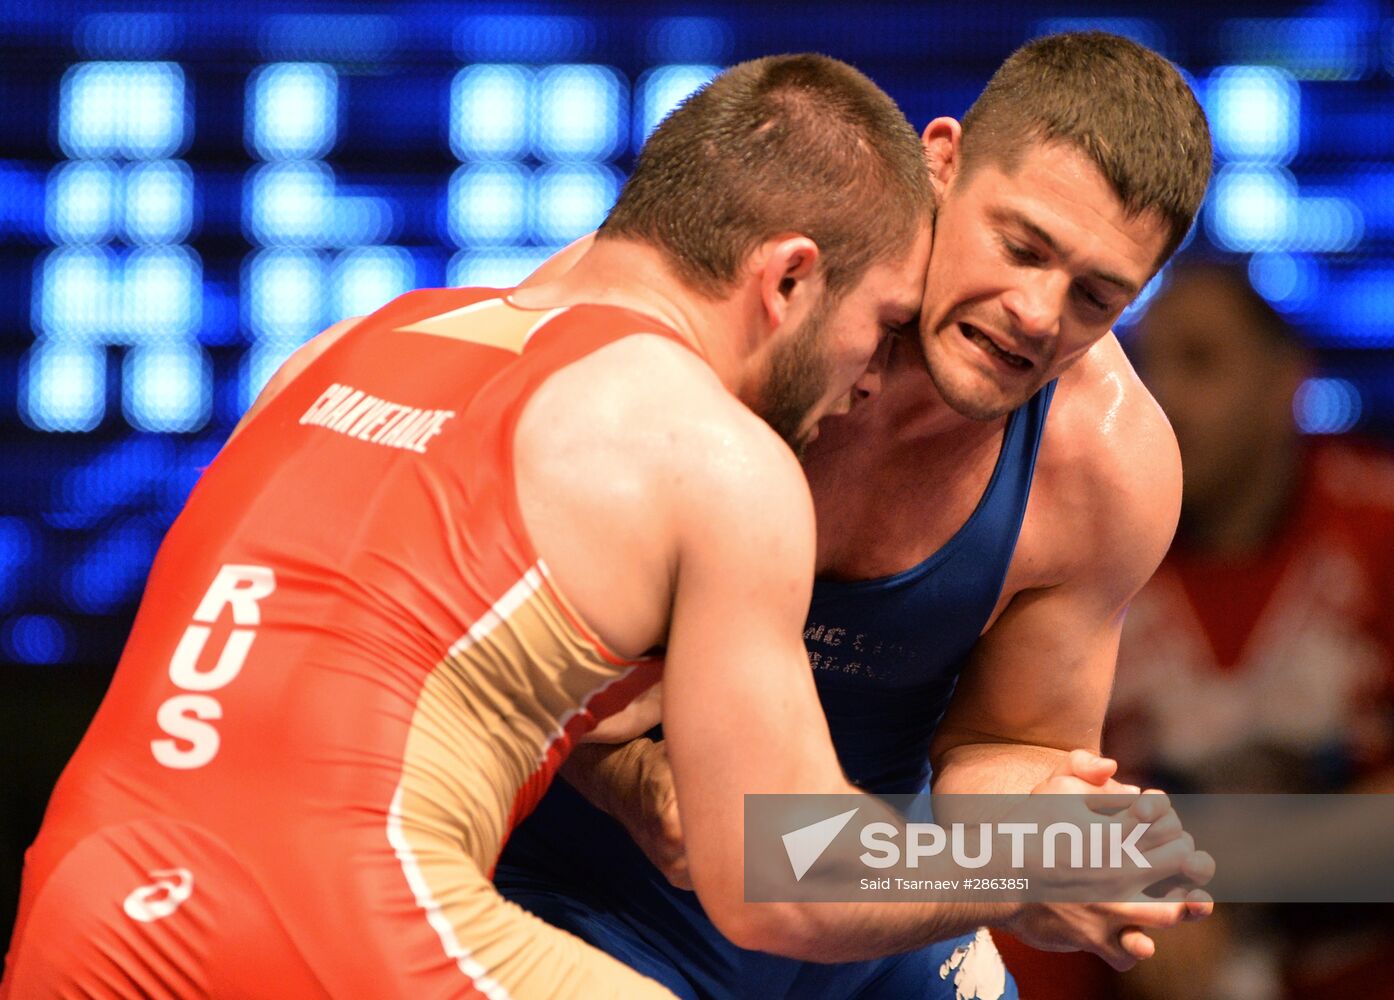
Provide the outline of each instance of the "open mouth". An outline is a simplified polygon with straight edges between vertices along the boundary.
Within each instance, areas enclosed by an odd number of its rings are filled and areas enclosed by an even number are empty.
[[[991,356],[1000,360],[1005,364],[1019,371],[1029,370],[1034,365],[1029,359],[1000,348],[996,343],[979,329],[969,323],[960,323],[959,325],[965,337],[977,345]]]

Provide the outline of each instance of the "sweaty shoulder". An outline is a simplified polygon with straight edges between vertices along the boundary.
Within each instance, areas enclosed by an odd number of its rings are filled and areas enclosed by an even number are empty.
[[[1181,491],[1180,454],[1169,422],[1132,367],[1112,333],[1093,347],[1060,381],[1042,443],[1038,475],[1045,477],[1064,522],[1086,528],[1074,542],[1081,558],[1091,563],[1092,570],[1110,568],[1139,585],[1151,574],[1169,547],[1179,514]]]
[[[564,592],[593,630],[618,654],[632,657],[664,642],[678,565],[685,549],[729,530],[737,518],[772,522],[774,531],[807,535],[811,567],[812,505],[797,460],[765,423],[733,397],[699,355],[668,338],[638,334],[613,342],[548,377],[524,409],[513,446],[519,503],[534,545]]]
[[[797,461],[768,426],[730,393],[702,357],[666,336],[637,334],[613,342],[552,375],[536,392],[520,425],[517,449],[520,459],[537,449],[559,457],[576,448],[594,456],[609,455],[617,464],[616,471],[653,464],[675,472],[694,468],[704,476],[722,475],[737,467],[741,481],[758,481],[768,475],[798,473]]]

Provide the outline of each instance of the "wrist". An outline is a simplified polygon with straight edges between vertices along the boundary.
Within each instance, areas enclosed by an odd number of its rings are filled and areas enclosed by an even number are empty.
[[[624,821],[625,815],[637,793],[642,757],[645,747],[636,744],[652,745],[652,741],[641,737],[626,744],[584,744],[575,748],[561,770],[561,775],[591,804],[612,817]]]
[[[652,752],[655,745],[654,741],[641,736],[619,747],[611,756],[606,773],[605,787],[608,794],[607,812],[631,830],[636,822],[642,822],[645,802],[644,785],[645,763],[647,755]]]

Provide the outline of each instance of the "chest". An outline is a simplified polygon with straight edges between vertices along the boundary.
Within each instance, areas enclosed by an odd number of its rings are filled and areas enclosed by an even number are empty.
[[[992,477],[1001,444],[1001,433],[968,445],[950,441],[880,442],[873,440],[813,457],[807,468],[818,524],[818,569],[820,577],[838,580],[864,580],[894,575],[917,565],[948,543],[973,515]]]
[[[978,511],[998,469],[1003,437],[1000,432],[978,441],[935,439],[887,444],[876,443],[877,435],[866,435],[854,446],[843,446],[828,454],[813,454],[806,467],[816,510],[818,529],[818,572],[820,579],[844,581],[872,580],[892,576],[918,566],[956,538]],[[989,628],[1015,595],[1028,589],[1052,586],[1068,575],[1076,554],[1060,524],[1069,522],[1068,484],[1060,481],[1062,470],[1047,432],[1035,469],[1022,521],[997,601],[986,624]],[[999,524],[991,530],[1009,530]]]

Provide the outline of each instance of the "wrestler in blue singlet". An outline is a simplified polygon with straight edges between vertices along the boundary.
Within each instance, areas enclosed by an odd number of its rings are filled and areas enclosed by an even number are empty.
[[[928,787],[928,747],[970,653],[997,603],[1023,520],[1041,437],[1055,387],[1054,381],[1009,417],[995,470],[972,516],[942,548],[913,568],[890,577],[857,582],[817,582],[804,637],[818,690],[843,769],[852,782],[876,793],[913,793]],[[713,927],[692,892],[676,889],[646,859],[619,823],[593,807],[563,781],[556,781],[533,816],[514,831],[496,871],[495,882],[505,896],[659,981],[682,998],[918,998],[954,1000],[950,957],[973,936],[938,942],[914,952],[873,961],[827,965],[801,962],[736,948]],[[1017,998],[1015,985],[1008,976],[1005,999]]]

